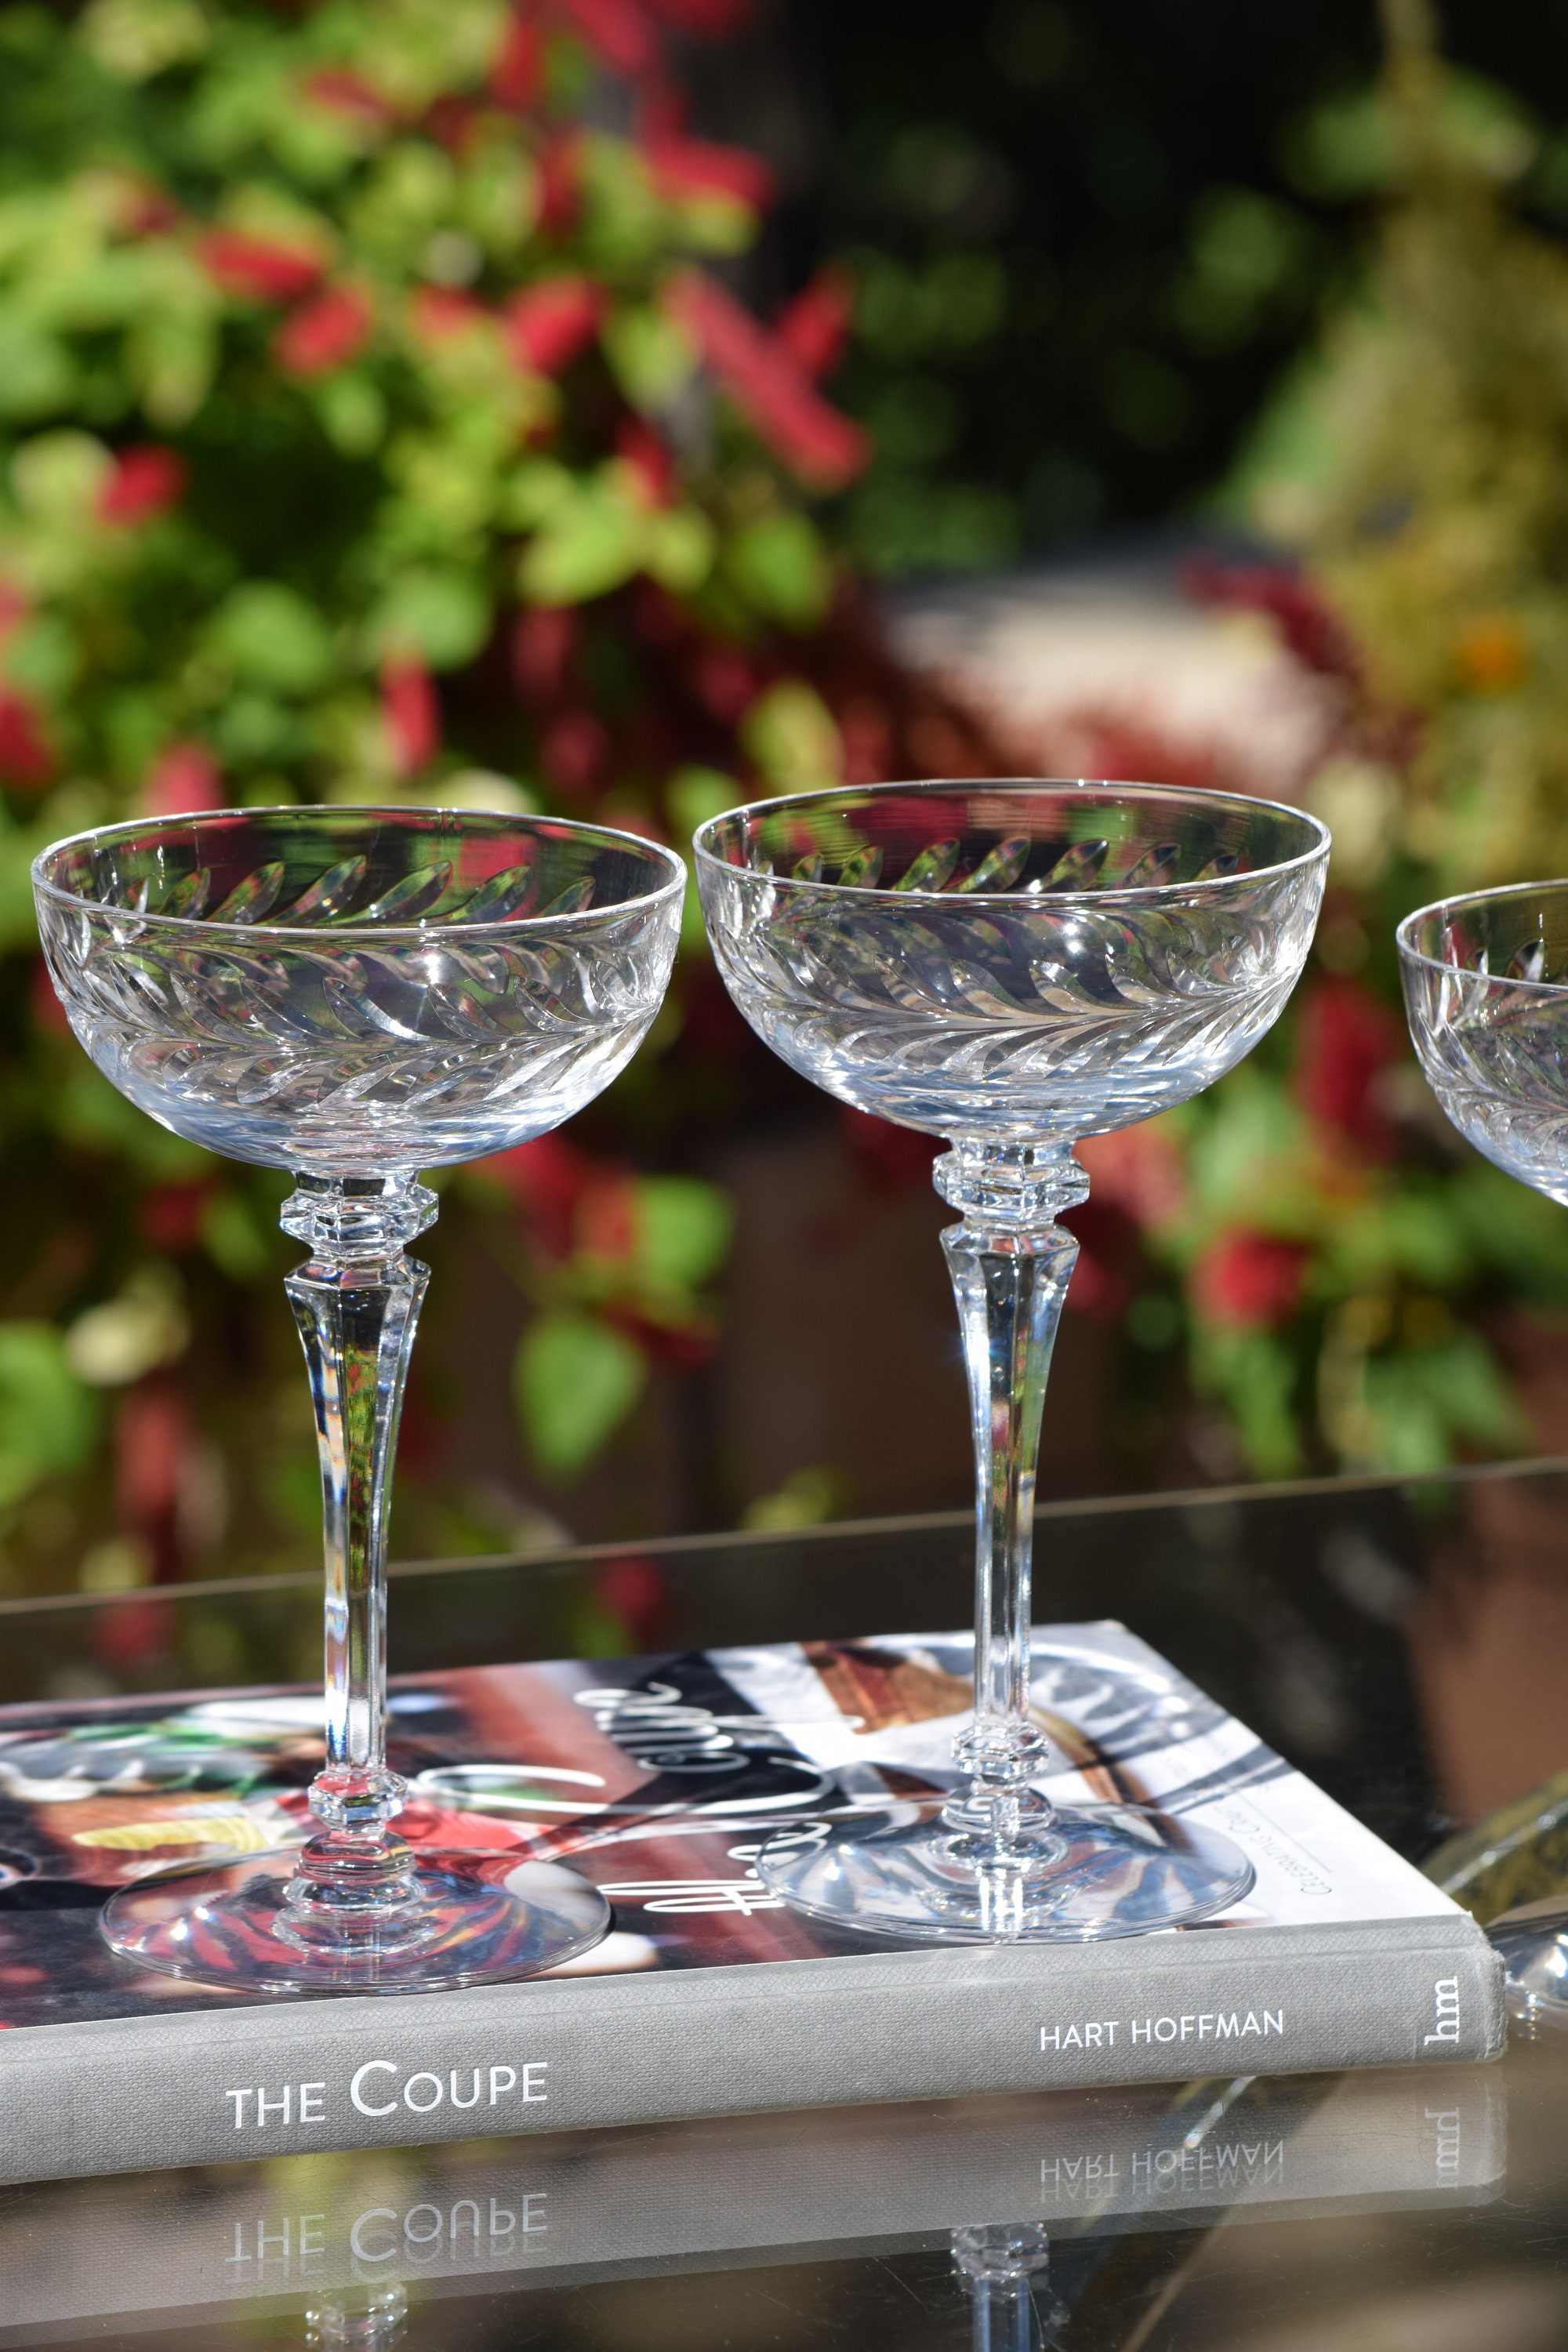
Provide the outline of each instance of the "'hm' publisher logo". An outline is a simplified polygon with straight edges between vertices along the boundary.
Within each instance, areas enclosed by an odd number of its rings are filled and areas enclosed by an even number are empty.
[[[1458,2043],[1460,2037],[1460,2002],[1458,1978],[1436,1979],[1434,1986],[1435,2029],[1424,2035],[1424,2046]]]

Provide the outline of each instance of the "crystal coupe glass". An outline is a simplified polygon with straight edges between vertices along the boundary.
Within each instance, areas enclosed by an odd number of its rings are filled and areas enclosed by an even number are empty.
[[[1563,1205],[1568,1205],[1568,879],[1497,888],[1440,902],[1410,913],[1396,929],[1401,973],[1410,1030],[1425,1075],[1451,1122],[1468,1141],[1503,1171]],[[1568,1902],[1559,1899],[1529,1905],[1491,1923],[1489,1933],[1505,1958],[1510,2002],[1520,2013],[1568,2022]]]
[[[756,1865],[769,1886],[812,1915],[876,1933],[962,1940],[1105,1938],[1215,1915],[1247,1891],[1251,1865],[1223,1835],[1132,1804],[1057,1811],[1036,1786],[1047,1744],[1031,1715],[1031,1507],[1047,1363],[1078,1244],[1054,1221],[1089,1192],[1073,1142],[1132,1123],[1195,1095],[1237,1061],[1275,1020],[1304,964],[1321,898],[1329,838],[1317,821],[1285,807],[1231,796],[1131,785],[1010,781],[891,785],[773,800],[713,818],[695,836],[700,888],[718,967],[742,1014],[787,1063],[844,1102],[948,1140],[934,1182],[961,1217],[942,1237],[957,1297],[971,1397],[977,1485],[974,1717],[954,1746],[963,1780],[951,1793],[851,1814],[816,1839],[775,1839]]]
[[[685,867],[666,849],[585,824],[402,808],[288,807],[132,822],[62,842],[40,855],[32,873],[43,951],[77,1038],[116,1088],[163,1125],[216,1153],[293,1172],[280,1223],[310,1253],[285,1284],[304,1345],[318,1430],[325,1524],[325,1765],[310,1790],[316,1831],[301,1851],[152,1879],[111,1897],[101,1926],[111,1946],[144,1965],[248,1992],[421,1990],[528,1974],[589,1948],[606,1930],[604,1898],[571,1874],[523,1864],[521,1855],[416,1851],[394,1829],[405,1785],[385,1762],[385,1504],[408,1360],[428,1271],[403,1249],[435,1220],[437,1202],[416,1171],[506,1150],[554,1128],[598,1094],[630,1057],[658,1009],[676,949]]]

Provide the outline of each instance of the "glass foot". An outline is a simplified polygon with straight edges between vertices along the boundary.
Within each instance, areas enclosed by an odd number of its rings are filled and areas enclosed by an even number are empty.
[[[1558,1895],[1502,1914],[1488,1925],[1489,1938],[1505,1960],[1505,2000],[1511,2015],[1526,2023],[1542,2022],[1568,2028],[1568,1904]]]
[[[979,1837],[952,1824],[951,1800],[891,1801],[884,1811],[854,1816],[805,1843],[799,1832],[781,1832],[763,1848],[755,1867],[768,1887],[812,1916],[859,1933],[950,1941],[1092,1941],[1151,1932],[1215,1916],[1245,1897],[1254,1881],[1253,1866],[1239,1847],[1221,1834],[1146,1808],[1112,1806],[1058,1811],[1040,1828],[1025,1830],[1001,1860]]]
[[[100,1915],[100,1932],[113,1949],[135,1963],[224,1990],[261,1994],[323,1991],[371,1993],[435,1990],[529,1976],[563,1964],[596,1946],[611,1925],[610,1906],[597,1889],[560,1865],[525,1861],[517,1854],[422,1850],[410,1876],[410,1899],[393,1926],[346,1927],[335,1937],[301,1926],[288,1891],[299,1882],[300,1853],[292,1849],[245,1857],[227,1865],[160,1874],[116,1893]]]

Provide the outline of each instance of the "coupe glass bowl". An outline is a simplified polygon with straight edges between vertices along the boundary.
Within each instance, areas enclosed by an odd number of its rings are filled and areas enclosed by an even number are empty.
[[[1446,900],[1415,911],[1401,921],[1396,935],[1410,1031],[1425,1074],[1453,1126],[1495,1165],[1558,1202],[1568,1206],[1568,879],[1500,888]],[[1510,2003],[1521,2015],[1568,2021],[1568,1902],[1534,1903],[1493,1922],[1489,1931],[1504,1958]]]
[[[898,785],[797,796],[729,812],[700,829],[695,844],[701,899],[720,971],[742,1014],[784,1060],[829,1093],[864,1110],[950,1139],[934,1181],[963,1219],[942,1235],[959,1307],[972,1402],[977,1493],[975,1717],[954,1751],[968,1784],[931,1803],[906,1801],[840,1823],[818,1841],[778,1840],[757,1864],[764,1881],[808,1912],[858,1928],[923,1937],[1085,1939],[1133,1933],[1213,1915],[1237,1901],[1252,1880],[1247,1858],[1216,1830],[1135,1805],[1056,1810],[1035,1787],[1047,1743],[1030,1714],[1030,1536],[1036,1454],[1048,1360],[1078,1244],[1054,1220],[1089,1191],[1071,1144],[1186,1100],[1237,1062],[1277,1017],[1306,959],[1322,893],[1329,836],[1313,818],[1266,802],[1137,785],[1013,780]]]
[[[326,1762],[310,1792],[317,1831],[302,1851],[152,1880],[113,1896],[101,1923],[110,1944],[140,1963],[247,1992],[424,1990],[529,1973],[590,1948],[609,1923],[605,1899],[569,1872],[521,1869],[518,1853],[416,1852],[391,1828],[405,1790],[384,1759],[386,1503],[406,1369],[428,1270],[402,1253],[436,1217],[437,1201],[415,1171],[504,1150],[555,1127],[597,1094],[629,1059],[660,1004],[676,949],[685,868],[669,851],[598,827],[546,820],[403,809],[292,807],[133,822],[58,844],[36,860],[33,877],[44,955],[77,1037],[115,1087],[163,1126],[216,1152],[295,1173],[280,1222],[310,1253],[286,1284],[305,1349],[318,1426],[325,1521]]]

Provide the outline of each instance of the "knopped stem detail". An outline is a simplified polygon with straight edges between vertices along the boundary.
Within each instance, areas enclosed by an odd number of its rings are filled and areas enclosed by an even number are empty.
[[[1056,1857],[1049,1801],[1027,1785],[1048,1745],[1030,1716],[1032,1514],[1045,1383],[1079,1243],[1054,1222],[1060,1212],[1087,1198],[1089,1181],[1067,1148],[984,1145],[960,1140],[936,1162],[936,1189],[963,1216],[941,1236],[958,1305],[970,1397],[976,1469],[976,1598],[973,1717],[954,1743],[955,1758],[972,1775],[969,1790],[951,1801],[943,1815],[983,1878],[998,1872],[996,1896],[1004,1909],[1019,1895],[1012,1873],[1021,1860],[1037,1866]]]
[[[405,1783],[385,1762],[387,1497],[410,1354],[429,1272],[422,1263],[404,1257],[404,1245],[435,1222],[436,1195],[409,1178],[325,1178],[301,1175],[280,1216],[283,1229],[309,1244],[310,1257],[285,1281],[308,1365],[318,1435],[323,1501],[325,1574],[325,1766],[313,1781],[309,1803],[321,1830],[304,1848],[277,1932],[301,1948],[381,1955],[411,1947],[431,1932],[410,1846],[387,1826],[404,1804]]]

